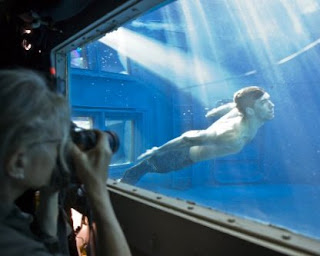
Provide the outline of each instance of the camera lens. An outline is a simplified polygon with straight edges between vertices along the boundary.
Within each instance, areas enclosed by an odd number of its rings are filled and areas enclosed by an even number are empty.
[[[107,135],[110,147],[113,153],[117,152],[119,148],[120,144],[119,138],[115,132],[109,131],[104,131]]]

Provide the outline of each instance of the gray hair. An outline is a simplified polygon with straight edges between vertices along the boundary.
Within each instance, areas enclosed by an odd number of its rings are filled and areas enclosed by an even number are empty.
[[[0,170],[3,170],[6,157],[13,153],[19,145],[25,145],[47,139],[52,139],[52,134],[58,134],[61,138],[65,138],[69,135],[70,113],[68,103],[64,97],[53,92],[48,89],[46,79],[36,72],[26,69],[15,69],[11,70],[0,70],[0,111],[1,115],[0,120]]]

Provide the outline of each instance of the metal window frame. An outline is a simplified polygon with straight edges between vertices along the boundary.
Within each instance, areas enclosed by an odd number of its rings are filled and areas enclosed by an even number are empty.
[[[133,240],[140,251],[149,255],[228,255],[284,255],[303,256],[320,255],[320,244],[319,240],[312,239],[275,226],[271,224],[267,224],[261,223],[201,206],[195,202],[167,197],[164,195],[109,179],[107,182],[108,190],[112,193],[113,201],[119,219],[126,234],[129,242]],[[152,243],[156,243],[161,244],[166,243],[165,248],[169,245],[170,249],[166,249],[159,254],[160,248]],[[178,230],[182,223],[187,226],[184,230]],[[168,238],[170,233],[176,233],[173,240]],[[151,223],[149,226],[145,223],[147,218]],[[203,238],[201,241],[195,242],[199,236]],[[168,233],[163,234],[163,225]],[[222,241],[215,242],[215,238],[219,240],[223,237]],[[174,217],[177,223],[170,221]],[[145,213],[142,211],[149,211],[153,213]],[[190,227],[194,224],[199,227]],[[139,207],[143,209],[139,211]]]

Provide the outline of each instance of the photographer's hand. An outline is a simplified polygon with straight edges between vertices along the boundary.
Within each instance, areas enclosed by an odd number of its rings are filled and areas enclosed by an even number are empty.
[[[101,189],[100,185],[105,189],[106,182],[108,174],[108,167],[110,163],[112,154],[106,135],[99,131],[94,131],[97,135],[97,145],[93,148],[87,151],[83,151],[79,149],[76,145],[73,145],[71,154],[74,160],[74,163],[77,175],[80,180],[86,188],[87,193],[92,193],[97,188]]]
[[[114,213],[107,188],[106,187],[107,174],[112,154],[107,137],[106,135],[99,131],[96,131],[97,137],[97,144],[94,148],[84,152],[79,149],[76,145],[73,145],[71,151],[77,175],[80,180],[84,185],[91,207],[93,214],[93,218],[96,224],[97,232],[97,255],[102,255],[127,256],[131,255],[130,251],[123,233]]]

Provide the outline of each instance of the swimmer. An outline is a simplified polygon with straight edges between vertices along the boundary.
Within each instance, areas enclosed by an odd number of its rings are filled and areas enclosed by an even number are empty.
[[[232,102],[222,105],[207,112],[206,117],[213,117],[219,115],[224,115],[205,130],[194,130],[188,131],[159,147],[153,147],[137,158],[140,162],[127,170],[121,180],[122,183],[134,184],[140,180],[142,176],[149,172],[158,173],[166,173],[182,169],[193,164],[206,160],[222,157],[240,152],[255,136],[260,127],[267,121],[274,118],[274,105],[270,99],[270,95],[261,88],[256,86],[249,86],[241,89],[235,93]]]

